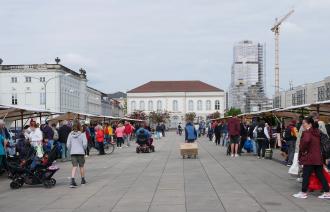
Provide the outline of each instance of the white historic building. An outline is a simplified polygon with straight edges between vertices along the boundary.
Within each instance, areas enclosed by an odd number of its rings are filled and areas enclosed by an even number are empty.
[[[127,106],[128,114],[138,110],[146,112],[147,114],[152,111],[166,111],[170,113],[170,120],[169,127],[173,128],[177,126],[179,122],[184,122],[184,117],[187,112],[195,112],[199,120],[203,119],[205,120],[208,115],[217,111],[223,115],[225,107],[225,95],[224,91],[220,89],[200,81],[152,81],[127,92]]]
[[[0,104],[35,108],[36,109],[45,109],[58,112],[76,112],[93,114],[98,115],[124,115],[120,111],[122,108],[113,107],[118,105],[115,100],[108,98],[107,95],[91,87],[87,86],[87,81],[86,70],[80,69],[78,73],[60,64],[31,64],[29,65],[0,65]]]

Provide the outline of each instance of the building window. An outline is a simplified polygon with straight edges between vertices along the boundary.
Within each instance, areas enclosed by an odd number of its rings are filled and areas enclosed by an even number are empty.
[[[144,111],[145,109],[145,102],[141,100],[139,103],[139,106],[140,110]]]
[[[175,112],[179,111],[178,110],[178,101],[177,100],[173,100],[172,110]]]
[[[194,104],[193,100],[189,100],[188,105],[188,110],[190,111],[194,111]]]
[[[45,105],[46,101],[45,94],[45,92],[41,92],[40,95],[40,105]]]
[[[206,102],[206,110],[209,111],[211,110],[211,102],[212,101],[208,100]]]
[[[220,110],[220,102],[221,101],[217,100],[215,102],[215,110]]]
[[[13,93],[12,96],[12,105],[17,105],[18,103],[17,97],[17,93]]]
[[[297,97],[296,95],[297,101],[297,105],[300,105],[305,104],[305,90],[300,90],[298,91],[297,92]]]
[[[131,103],[131,111],[135,111],[136,109],[136,103],[137,102],[133,101]]]
[[[25,77],[25,82],[27,83],[31,83],[31,77]]]
[[[159,100],[157,102],[157,111],[161,111],[162,109],[162,102],[163,101]]]
[[[197,103],[197,109],[198,111],[202,111],[203,109],[202,100],[198,100]]]
[[[11,83],[17,83],[17,77],[11,77]]]
[[[318,90],[318,101],[324,101],[326,96],[325,93],[326,95],[325,91],[325,89],[326,91],[325,86],[322,86],[317,88]]]
[[[281,108],[281,97],[280,96],[276,96],[274,99],[273,106],[274,104],[274,108]]]
[[[153,102],[154,101],[150,100],[148,102],[148,111],[153,111]]]
[[[45,82],[45,80],[46,82],[45,77],[40,77],[40,82]]]
[[[326,82],[328,83],[325,83],[325,96],[326,100],[330,100],[330,82]]]

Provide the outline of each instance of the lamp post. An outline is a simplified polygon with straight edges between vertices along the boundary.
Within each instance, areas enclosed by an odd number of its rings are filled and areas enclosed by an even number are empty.
[[[44,97],[45,99],[45,108],[43,109],[47,110],[47,86],[50,81],[57,78],[61,77],[63,75],[59,75],[57,76],[49,78],[47,81],[39,81],[44,85],[44,89],[45,93],[44,91],[45,97]],[[36,77],[30,76],[28,76],[34,79],[40,80],[41,79]],[[66,73],[64,76],[66,77],[71,75],[70,73]]]

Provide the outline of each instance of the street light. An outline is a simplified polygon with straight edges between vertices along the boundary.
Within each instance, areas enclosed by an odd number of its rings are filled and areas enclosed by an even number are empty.
[[[44,85],[45,95],[45,110],[47,110],[47,103],[46,105],[47,101],[46,102],[47,98],[47,84],[52,80],[60,77],[63,75],[57,75],[57,76],[50,78],[46,81],[42,82],[44,81],[40,81],[40,78],[35,77],[31,76],[26,76],[28,77],[39,80],[41,84],[42,83]],[[63,74],[65,75],[63,76],[67,77],[71,75],[70,73]]]

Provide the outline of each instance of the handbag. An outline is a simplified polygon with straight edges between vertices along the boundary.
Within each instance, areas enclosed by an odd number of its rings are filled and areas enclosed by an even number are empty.
[[[293,163],[289,169],[288,173],[294,176],[298,176],[299,170],[298,155],[298,153],[294,153],[294,156]]]

